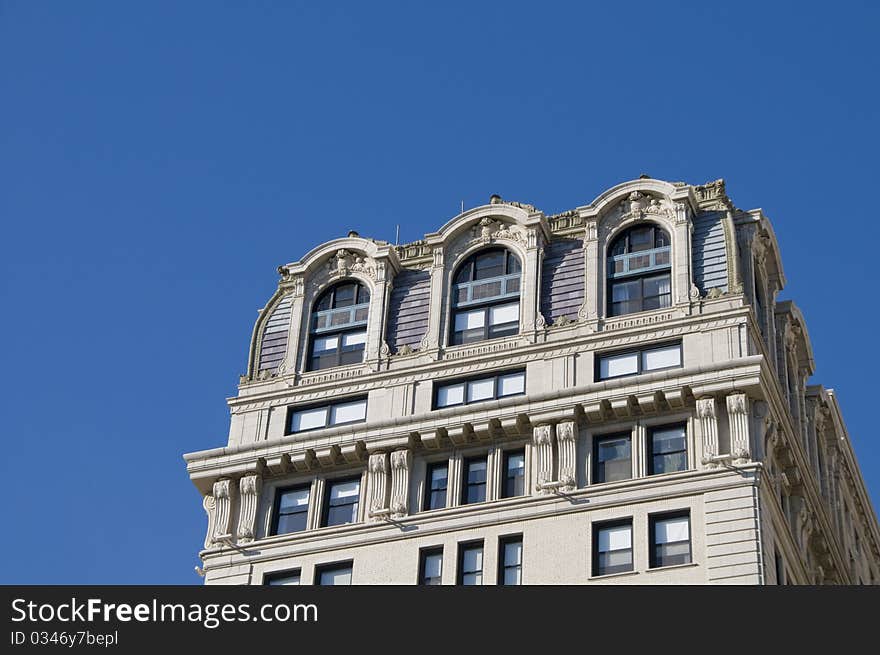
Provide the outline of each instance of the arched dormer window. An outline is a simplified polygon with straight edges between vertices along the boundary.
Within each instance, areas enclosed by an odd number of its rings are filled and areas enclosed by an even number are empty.
[[[370,296],[368,289],[358,282],[349,280],[338,283],[323,293],[315,303],[310,322],[310,340],[308,370],[313,371],[342,365],[362,363],[366,341]]]
[[[520,260],[511,252],[503,248],[491,248],[477,252],[466,259],[455,272],[453,290],[453,308],[451,340],[452,345],[466,344],[493,338],[518,334],[519,329],[520,309],[519,303],[521,268]]]
[[[644,224],[629,228],[615,239],[608,251],[608,316],[615,316],[668,307],[671,303],[670,241],[668,234],[661,227],[651,224]]]

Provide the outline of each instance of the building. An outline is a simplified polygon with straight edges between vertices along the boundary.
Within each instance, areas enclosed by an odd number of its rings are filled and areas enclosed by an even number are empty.
[[[807,384],[815,366],[804,317],[793,302],[776,300],[786,281],[771,224],[760,210],[741,211],[730,202],[722,180],[698,186],[643,177],[606,190],[590,204],[554,215],[494,195],[486,205],[465,211],[420,241],[400,246],[351,234],[313,248],[302,260],[279,267],[280,282],[255,323],[247,373],[230,403],[231,423],[227,446],[185,455],[189,475],[203,496],[209,529],[200,555],[208,584],[602,584],[877,584],[880,579],[880,532],[833,390]]]

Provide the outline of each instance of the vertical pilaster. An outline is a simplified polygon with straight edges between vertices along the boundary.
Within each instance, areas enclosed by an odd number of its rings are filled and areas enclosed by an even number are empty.
[[[696,413],[700,428],[702,449],[701,460],[703,465],[708,468],[715,468],[718,464],[710,459],[719,454],[718,424],[714,398],[710,397],[696,400]]]
[[[489,447],[487,457],[487,492],[486,497],[487,501],[496,500],[501,497],[501,487],[503,471],[501,469],[503,462],[503,450],[495,445]]]
[[[632,470],[632,477],[637,478],[648,476],[647,456],[648,441],[647,434],[647,428],[641,421],[637,421],[632,431],[631,444],[631,454],[632,460],[631,464]]]
[[[255,527],[262,483],[262,477],[256,473],[250,473],[241,477],[239,481],[240,498],[239,509],[239,518],[237,535],[239,542],[251,542],[255,537]]]
[[[376,278],[375,287],[370,302],[370,310],[368,322],[366,352],[365,356],[367,362],[373,363],[377,362],[380,356],[380,352],[384,339],[385,314],[387,305],[387,301],[392,285],[386,278],[388,267],[385,260],[378,260],[376,264]]]
[[[391,501],[390,506],[392,517],[399,518],[407,515],[409,508],[409,477],[412,460],[412,454],[410,450],[404,449],[391,452]]]
[[[442,247],[435,247],[432,252],[433,258],[430,270],[430,296],[432,300],[429,307],[428,327],[426,333],[421,342],[420,347],[421,351],[436,351],[439,347],[443,318],[442,309],[445,305],[444,296],[444,253]]]
[[[736,463],[743,463],[751,460],[751,454],[749,432],[748,399],[745,393],[735,393],[727,396],[726,401],[730,425],[731,445],[731,453]]]
[[[558,423],[556,427],[556,433],[558,457],[558,480],[564,490],[572,490],[577,487],[576,466],[576,451],[577,427],[574,421],[569,420]]]
[[[382,514],[388,509],[389,491],[388,477],[389,479],[388,456],[386,452],[377,452],[369,455],[368,466],[368,486],[370,497],[368,508],[368,518],[373,521],[379,520]]]
[[[290,374],[305,369],[305,353],[299,352],[303,324],[304,318],[304,279],[300,274],[293,278],[291,317],[288,335],[287,348],[284,360],[280,363],[278,374]]]
[[[549,492],[543,488],[543,484],[553,481],[553,451],[552,444],[553,426],[549,424],[536,425],[533,429],[533,443],[535,448],[536,460],[537,482],[536,489],[540,494]]]
[[[585,298],[578,314],[579,319],[594,323],[598,320],[600,312],[604,290],[601,284],[597,284],[597,281],[605,280],[604,272],[600,269],[603,260],[600,256],[598,236],[598,228],[596,220],[592,219],[586,223],[584,241],[585,272],[584,276]]]
[[[676,202],[673,204],[674,214],[673,261],[672,265],[673,297],[673,303],[677,305],[689,304],[692,281],[691,271],[692,263],[690,256],[691,250],[690,208],[687,202]]]
[[[316,477],[311,486],[309,508],[307,517],[307,521],[310,529],[315,529],[320,527],[322,514],[324,509],[325,495],[325,483],[324,479],[320,477]]]
[[[213,494],[215,505],[215,516],[213,542],[225,541],[232,538],[232,526],[233,506],[236,495],[236,488],[233,480],[225,478],[216,481],[213,486]]]

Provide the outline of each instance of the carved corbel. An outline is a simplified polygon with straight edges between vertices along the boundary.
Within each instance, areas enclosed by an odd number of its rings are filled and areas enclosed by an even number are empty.
[[[553,453],[552,444],[553,426],[549,424],[534,425],[533,432],[533,442],[535,449],[536,458],[537,484],[536,492],[544,493],[548,493],[548,491],[543,485],[553,480]]]
[[[716,413],[714,398],[709,397],[696,400],[696,412],[700,427],[702,438],[702,463],[709,468],[713,468],[718,465],[712,458],[719,455],[718,423]]]
[[[383,452],[378,452],[370,455],[368,462],[368,483],[370,491],[369,516],[370,520],[378,520],[388,509],[389,488],[388,483],[389,472],[388,467],[388,454]]]
[[[556,436],[558,448],[559,466],[559,470],[558,481],[563,489],[573,489],[577,486],[576,477],[576,450],[577,426],[573,420],[559,422],[556,427]]]
[[[206,534],[204,542],[204,548],[208,549],[212,546],[214,534],[215,516],[215,498],[211,495],[206,495],[203,500],[203,507],[207,515],[208,522]]]
[[[216,481],[213,486],[213,495],[215,506],[214,527],[213,542],[229,542],[232,538],[233,505],[236,497],[236,487],[233,480],[225,478]]]
[[[399,518],[407,515],[408,511],[409,485],[409,475],[411,468],[412,454],[409,449],[395,451],[391,453],[391,506],[390,506],[392,517]]]
[[[734,458],[734,463],[740,464],[751,460],[749,431],[748,398],[745,393],[735,393],[727,396],[726,401],[730,426],[731,444],[731,454]]]
[[[256,472],[242,476],[239,482],[240,496],[239,523],[237,533],[239,541],[246,542],[252,541],[255,537],[255,527],[262,481],[261,476]]]

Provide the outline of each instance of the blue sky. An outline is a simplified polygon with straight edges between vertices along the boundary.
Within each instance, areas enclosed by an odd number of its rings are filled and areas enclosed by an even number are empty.
[[[696,184],[722,177],[738,207],[762,207],[775,226],[789,283],[784,293],[804,310],[816,356],[816,381],[836,389],[875,507],[880,499],[880,447],[874,437],[878,267],[871,247],[880,241],[876,209],[878,96],[877,3],[745,3],[541,3],[47,2],[0,0],[0,294],[3,308],[2,459],[4,538],[0,547],[0,583],[199,583],[193,571],[206,524],[198,493],[189,481],[180,454],[225,444],[228,422],[225,398],[235,393],[257,310],[274,291],[277,264],[296,260],[314,245],[354,230],[375,238],[413,240],[495,193],[554,212],[589,203],[600,191],[641,174]]]

